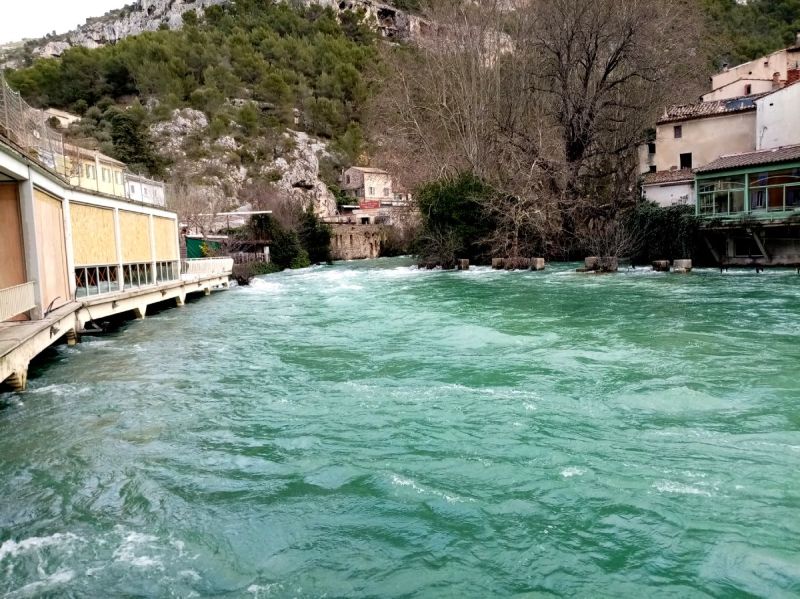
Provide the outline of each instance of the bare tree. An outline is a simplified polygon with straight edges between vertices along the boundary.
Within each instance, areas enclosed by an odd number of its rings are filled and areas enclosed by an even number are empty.
[[[382,148],[401,156],[416,179],[425,181],[464,171],[477,175],[498,191],[495,204],[485,207],[501,228],[493,240],[499,251],[522,251],[523,244],[540,243],[551,254],[564,247],[574,247],[587,222],[612,215],[635,198],[635,148],[662,105],[695,80],[701,53],[696,50],[699,24],[695,3],[685,0],[667,3],[656,0],[489,0],[478,2],[442,0],[427,12],[433,27],[417,48],[394,48],[385,53],[393,76],[376,103],[373,119]]]

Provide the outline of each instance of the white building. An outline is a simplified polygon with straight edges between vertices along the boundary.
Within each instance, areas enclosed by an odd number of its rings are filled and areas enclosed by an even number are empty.
[[[766,95],[757,100],[756,149],[761,150],[771,149],[800,143],[800,80],[781,89]]]
[[[126,195],[129,199],[136,201],[162,206],[166,206],[165,189],[165,185],[161,182],[151,180],[144,177],[125,172],[124,176]]]

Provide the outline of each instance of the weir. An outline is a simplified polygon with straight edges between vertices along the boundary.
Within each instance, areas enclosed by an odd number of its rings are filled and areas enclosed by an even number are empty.
[[[92,321],[128,312],[144,319],[149,305],[171,300],[181,307],[188,294],[202,292],[207,295],[214,289],[228,287],[234,260],[227,258],[180,260],[177,214],[163,207],[162,201],[149,203],[73,185],[70,180],[45,163],[56,164],[63,160],[57,156],[45,156],[36,148],[27,147],[3,136],[0,128],[0,385],[6,384],[17,391],[25,388],[29,363],[37,354],[65,337],[69,343],[76,343],[82,330]]]

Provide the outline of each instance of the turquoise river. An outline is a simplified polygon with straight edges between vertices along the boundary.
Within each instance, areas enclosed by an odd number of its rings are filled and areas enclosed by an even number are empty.
[[[395,258],[282,273],[126,324],[111,336],[86,339],[76,347],[58,346],[37,362],[26,394],[0,394],[0,595],[10,597],[643,597],[800,597],[800,277],[792,271],[700,271],[684,276],[637,270],[606,276],[578,275],[574,265],[554,265],[544,273],[420,271]]]

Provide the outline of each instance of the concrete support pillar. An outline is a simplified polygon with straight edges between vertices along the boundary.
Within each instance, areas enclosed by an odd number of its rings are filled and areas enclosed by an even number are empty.
[[[146,318],[147,304],[143,304],[134,308],[134,312],[136,319],[142,320]]]
[[[19,183],[19,197],[25,260],[27,281],[34,281],[34,294],[36,306],[31,312],[31,318],[35,320],[41,319],[43,315],[43,294],[41,286],[39,267],[37,235],[35,217],[35,206],[34,191],[30,169],[28,169],[28,179]]]
[[[673,272],[685,274],[691,272],[693,267],[692,260],[688,259],[680,259],[678,260],[674,260],[673,265]]]
[[[211,293],[211,288],[209,287],[207,287],[203,289],[205,297],[206,296],[209,296]]]
[[[113,214],[116,258],[118,275],[118,287],[121,292],[124,288],[124,279],[123,260],[121,234],[120,217],[118,208],[113,208]]]
[[[27,376],[28,372],[27,367],[16,371],[6,380],[6,384],[14,391],[17,392],[21,392],[25,390],[27,385]]]
[[[151,213],[149,217],[150,245],[151,245],[151,274],[152,278],[151,281],[154,285],[157,282],[156,257],[155,226],[154,228],[154,217]]]
[[[66,339],[68,346],[75,346],[79,341],[79,337],[75,329],[70,329],[66,335]]]
[[[71,212],[70,193],[68,192],[65,196],[62,202],[65,239],[65,252],[67,265],[67,277],[70,299],[74,299],[76,296],[77,285],[75,277],[75,272],[74,251],[71,220]]]
[[[176,306],[179,307],[185,306],[186,296],[186,294],[182,294],[177,296],[176,295],[175,301],[176,299]]]

